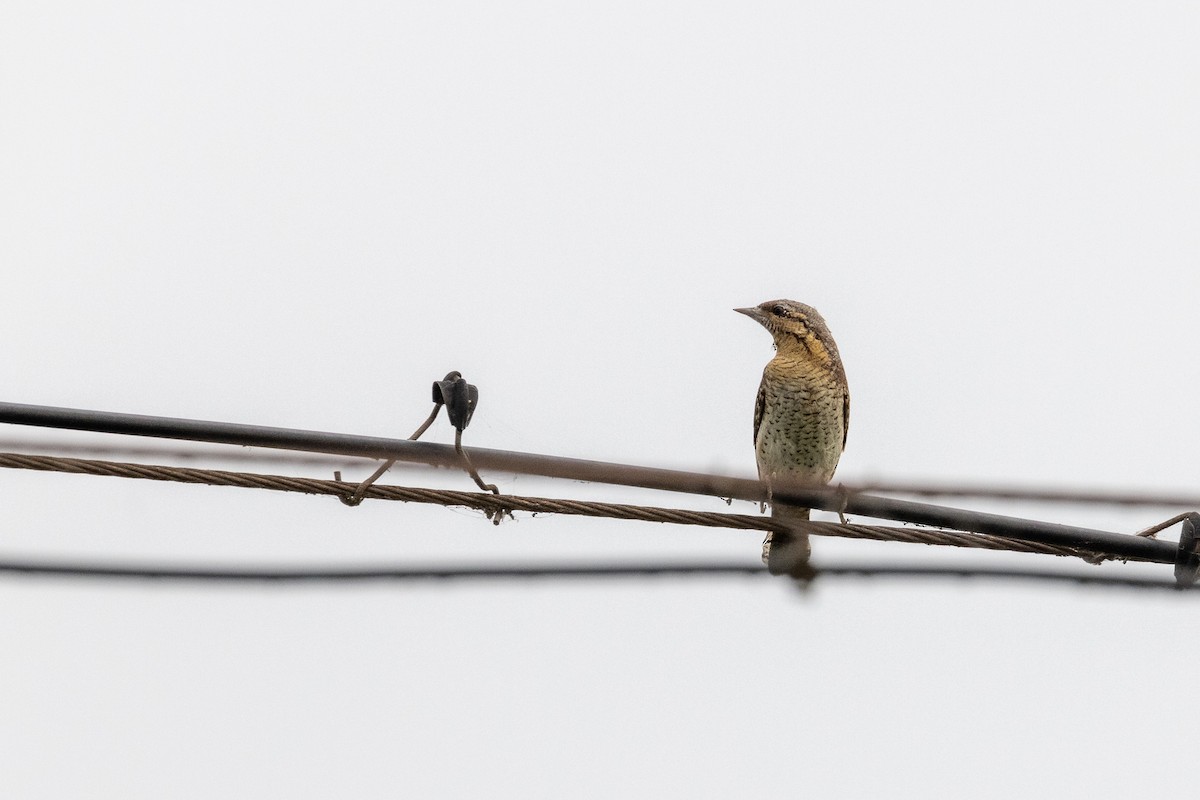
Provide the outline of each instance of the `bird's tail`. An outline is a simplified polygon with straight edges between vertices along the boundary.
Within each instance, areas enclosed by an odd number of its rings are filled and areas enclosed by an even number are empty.
[[[763,544],[762,557],[771,574],[786,575],[797,578],[810,579],[816,574],[809,562],[811,550],[808,533],[797,530],[768,532]],[[808,521],[810,517],[810,509],[775,502],[772,506],[772,521],[788,524],[793,521]]]

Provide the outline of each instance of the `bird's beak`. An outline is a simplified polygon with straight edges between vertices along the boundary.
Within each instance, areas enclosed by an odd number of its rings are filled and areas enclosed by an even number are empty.
[[[763,311],[756,307],[749,307],[745,308],[734,308],[736,312],[744,314],[759,322],[760,324],[764,324],[765,315]]]

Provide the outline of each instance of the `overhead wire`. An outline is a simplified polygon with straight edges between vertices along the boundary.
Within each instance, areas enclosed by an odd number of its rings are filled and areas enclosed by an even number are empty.
[[[809,523],[814,533],[1073,555],[1095,560],[1118,558],[1176,564],[1177,581],[1194,581],[1200,560],[1194,532],[1199,515],[1189,515],[1179,544],[1155,539],[1150,528],[1140,536],[965,510],[855,492],[843,486],[771,485],[743,478],[480,448],[462,449],[461,435],[474,404],[467,405],[448,406],[457,431],[455,446],[304,430],[8,403],[0,403],[0,423],[5,423],[352,456],[389,460],[369,481],[358,484],[295,477],[17,454],[0,454],[0,466],[282,490],[335,495],[352,505],[361,499],[372,498],[471,506],[483,510],[496,521],[515,510],[598,516],[723,527],[773,529],[766,518],[637,506],[502,495],[480,479],[477,468],[762,502],[767,500],[953,530],[915,532],[907,528]],[[491,494],[370,485],[393,461],[402,461],[467,470],[479,486],[492,490]],[[414,437],[430,425],[444,397],[476,391],[455,372],[434,386],[435,411]]]
[[[470,458],[477,470],[494,470],[762,502],[772,498],[807,507],[967,531],[1103,552],[1120,558],[1135,557],[1171,564],[1176,560],[1175,547],[1169,542],[1067,525],[1035,521],[850,492],[838,487],[776,485],[770,490],[758,480],[511,451],[470,448]],[[18,424],[162,438],[177,439],[398,460],[461,469],[464,457],[455,447],[424,442],[282,428],[8,403],[0,403],[0,423]]]
[[[303,493],[334,496],[340,499],[373,499],[469,507],[483,511],[496,520],[515,511],[582,516],[748,530],[783,531],[791,529],[770,517],[628,504],[535,497],[376,484],[365,486],[340,481],[220,470],[7,453],[0,453],[0,468],[21,469]],[[789,524],[817,535],[1080,557],[1090,560],[1113,555],[1107,548],[1092,546],[1065,546],[978,533],[949,530],[810,521],[796,521]],[[1169,558],[1151,554],[1124,554],[1127,559],[1174,563],[1175,546],[1167,542],[1156,542]],[[1113,534],[1136,544],[1155,540]]]
[[[1173,508],[1200,508],[1200,495],[1162,489],[1132,489],[1116,487],[1104,489],[1083,489],[1064,486],[1052,487],[997,483],[972,483],[937,480],[911,481],[892,479],[866,479],[839,483],[840,490],[853,494],[874,493],[920,497],[949,497],[1028,501],[1047,503]],[[103,445],[17,437],[0,437],[0,452],[33,452],[71,457],[168,459],[186,461],[214,460],[228,463],[267,464],[344,470],[361,467],[362,458],[256,448],[230,449],[215,445],[210,449],[122,444]],[[421,465],[398,464],[392,467],[421,469]]]
[[[0,573],[48,578],[256,584],[327,584],[377,582],[476,581],[522,579],[612,579],[663,576],[720,577],[756,577],[768,575],[765,566],[736,562],[672,562],[631,564],[615,563],[451,566],[275,567],[188,566],[125,562],[60,562],[9,557],[0,557]],[[1015,581],[1098,586],[1148,590],[1197,591],[1200,585],[1181,586],[1158,578],[1089,574],[1080,571],[867,563],[831,564],[819,567],[814,580],[819,585],[828,579],[860,578],[873,579],[938,579]]]

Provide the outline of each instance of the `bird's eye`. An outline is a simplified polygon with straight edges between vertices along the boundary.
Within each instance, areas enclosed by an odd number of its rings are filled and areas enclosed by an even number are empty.
[[[777,316],[785,317],[789,316],[789,312],[786,306],[781,305],[775,305],[772,309],[772,313]]]

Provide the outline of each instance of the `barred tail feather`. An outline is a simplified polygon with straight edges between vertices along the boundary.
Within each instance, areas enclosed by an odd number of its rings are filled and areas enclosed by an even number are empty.
[[[808,533],[793,530],[789,532],[772,531],[768,533],[764,541],[762,554],[763,560],[771,574],[807,579],[811,578],[815,573],[809,562],[811,549]],[[772,520],[786,524],[792,521],[809,521],[811,509],[783,504],[773,504],[772,509]]]

